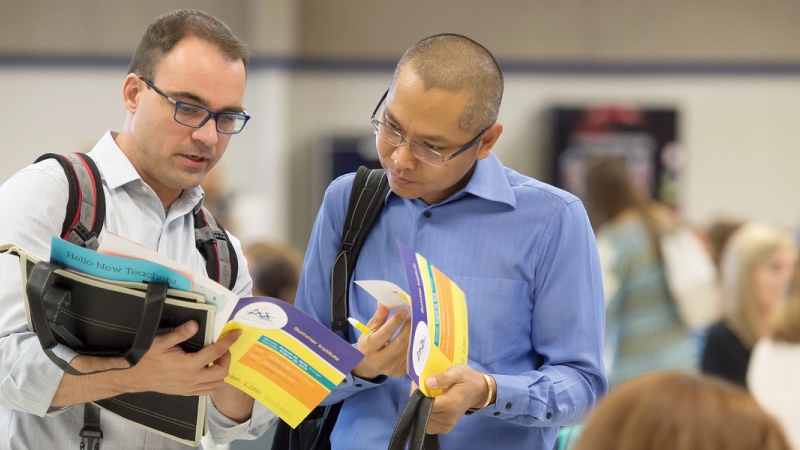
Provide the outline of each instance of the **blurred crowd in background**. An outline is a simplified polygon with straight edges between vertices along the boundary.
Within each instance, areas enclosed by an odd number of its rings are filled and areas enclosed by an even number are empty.
[[[781,449],[800,448],[800,380],[796,375],[800,366],[800,271],[798,267],[798,246],[790,230],[744,218],[722,218],[703,228],[683,221],[677,208],[653,200],[649,194],[636,186],[624,161],[599,157],[586,166],[583,199],[597,239],[603,273],[607,312],[605,362],[612,390],[583,424],[563,429],[557,447],[580,449],[701,448]],[[267,295],[293,303],[302,264],[302,252],[286,242],[265,241],[246,244],[245,250],[254,285],[254,295]],[[230,223],[234,195],[214,171],[204,180],[205,203],[223,223]],[[691,447],[661,440],[670,435],[684,435]],[[608,428],[619,431],[608,435]]]

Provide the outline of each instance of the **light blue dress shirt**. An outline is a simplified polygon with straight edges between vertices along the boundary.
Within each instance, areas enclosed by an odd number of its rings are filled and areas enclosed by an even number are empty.
[[[78,431],[83,427],[83,405],[61,408],[49,408],[63,374],[45,355],[34,333],[27,331],[18,257],[0,255],[0,448],[15,450],[48,450],[79,449]],[[115,133],[107,132],[90,153],[101,172],[106,201],[106,219],[100,239],[110,231],[153,249],[201,273],[206,274],[205,261],[196,249],[192,211],[202,202],[203,193],[200,187],[184,191],[166,213],[154,191],[144,182],[114,141]],[[0,187],[0,243],[14,243],[42,259],[49,259],[51,235],[59,235],[66,212],[68,189],[66,177],[60,165],[53,159],[22,169]],[[109,413],[101,413],[102,450],[186,449],[190,447],[148,431]],[[250,421],[239,425],[221,414],[208,397],[209,429],[219,443],[238,438],[254,439],[275,422],[275,415],[257,402]],[[240,265],[234,291],[240,295],[250,295],[252,284],[239,241],[231,237]],[[75,354],[64,347],[56,347],[57,353],[68,360]]]
[[[493,154],[479,162],[467,186],[445,201],[432,205],[388,193],[384,209],[367,237],[354,273],[355,280],[388,280],[405,289],[409,286],[396,244],[398,238],[455,281],[466,294],[469,320],[469,366],[494,377],[498,386],[496,403],[469,416],[462,417],[450,434],[440,436],[442,449],[552,449],[558,426],[579,421],[608,388],[602,360],[604,329],[604,306],[601,273],[594,236],[581,202],[573,195],[509,170]],[[410,392],[410,379],[380,377],[372,383],[349,375],[325,400],[325,404],[346,399],[332,436],[333,449],[385,449]],[[352,173],[335,180],[328,188],[314,227],[306,255],[296,305],[329,327],[331,268],[339,246],[353,179]],[[365,324],[376,311],[376,300],[356,285],[350,284],[349,314]]]

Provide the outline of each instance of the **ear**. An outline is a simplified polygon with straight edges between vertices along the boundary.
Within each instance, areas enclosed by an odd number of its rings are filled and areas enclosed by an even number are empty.
[[[494,123],[484,134],[479,143],[479,147],[477,155],[478,160],[488,157],[494,145],[500,136],[503,130],[503,126],[499,123]]]
[[[130,73],[126,78],[123,85],[123,100],[127,110],[132,113],[135,112],[138,106],[140,95],[143,91],[143,83],[136,74]]]

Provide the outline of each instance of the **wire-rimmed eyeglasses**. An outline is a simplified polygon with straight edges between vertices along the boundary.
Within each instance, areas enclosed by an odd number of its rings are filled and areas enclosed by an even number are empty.
[[[465,152],[476,144],[491,126],[487,127],[468,143],[447,157],[438,151],[431,148],[425,145],[406,140],[402,134],[387,124],[375,117],[388,94],[388,89],[381,98],[372,114],[371,119],[375,134],[383,141],[395,147],[399,146],[404,142],[408,143],[413,155],[418,159],[430,165],[437,167]]]

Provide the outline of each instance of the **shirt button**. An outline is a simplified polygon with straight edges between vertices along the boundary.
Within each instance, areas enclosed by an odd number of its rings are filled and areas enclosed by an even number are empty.
[[[355,386],[356,387],[360,388],[361,386],[362,388],[362,384],[358,383],[356,383]]]
[[[142,192],[148,192],[148,189],[146,185],[142,185],[141,188],[142,188]]]
[[[495,416],[499,416],[500,414],[500,412],[496,412],[492,414]]]
[[[552,418],[552,413],[548,412],[546,415],[546,419],[548,419],[548,420]]]
[[[430,218],[432,215],[433,214],[429,211],[425,211],[423,214],[424,217],[426,218]]]
[[[507,403],[505,407],[507,409],[511,409],[513,405],[511,404],[513,403]]]

